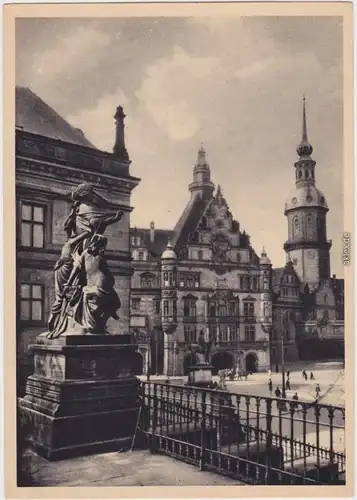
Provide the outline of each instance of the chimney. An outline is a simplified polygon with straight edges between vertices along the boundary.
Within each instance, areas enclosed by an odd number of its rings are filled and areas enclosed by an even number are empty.
[[[151,221],[150,224],[150,242],[153,243],[154,243],[155,237],[155,228],[154,221]]]
[[[125,115],[122,106],[118,106],[114,117],[116,125],[116,135],[115,144],[113,148],[113,153],[118,157],[125,160],[129,160],[128,153],[125,146],[124,127],[125,127],[124,122]]]

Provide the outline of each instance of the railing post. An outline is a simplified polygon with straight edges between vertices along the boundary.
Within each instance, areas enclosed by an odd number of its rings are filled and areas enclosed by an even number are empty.
[[[266,401],[266,427],[267,431],[266,446],[266,461],[265,480],[265,484],[269,484],[270,476],[271,459],[272,439],[272,401],[269,397]]]
[[[155,454],[156,446],[156,442],[155,435],[157,424],[157,415],[158,413],[157,408],[158,404],[157,395],[157,388],[156,384],[152,384],[154,385],[153,398],[153,407],[152,422],[152,426],[151,447],[151,452]]]
[[[206,415],[206,393],[207,392],[203,391],[202,396],[202,407],[201,428],[201,443],[200,464],[200,470],[203,471],[204,469],[205,448],[206,442],[205,444],[206,434],[206,421],[205,423]]]

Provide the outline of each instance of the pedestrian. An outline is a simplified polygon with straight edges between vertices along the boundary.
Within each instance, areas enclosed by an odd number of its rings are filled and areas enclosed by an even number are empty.
[[[268,373],[269,380],[271,377],[271,371],[269,368]]]
[[[296,391],[293,397],[293,400],[298,401],[298,395]]]
[[[270,377],[268,385],[270,393],[272,392],[273,388],[273,386],[271,378]]]
[[[291,370],[287,371],[287,377],[289,380],[290,376],[290,371]]]
[[[313,372],[311,370],[310,376],[310,380],[315,380]]]
[[[305,378],[306,381],[306,372],[304,369],[302,372],[302,378]]]
[[[280,398],[281,394],[281,392],[278,386],[275,391],[275,396],[278,398]]]
[[[290,383],[289,378],[286,382],[286,390],[290,390]]]
[[[316,387],[316,399],[318,399],[321,391],[319,384],[317,384]]]
[[[247,370],[245,373],[245,380],[247,381],[249,373]]]

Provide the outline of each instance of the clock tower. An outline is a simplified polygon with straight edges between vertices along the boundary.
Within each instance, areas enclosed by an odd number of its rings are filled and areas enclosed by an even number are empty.
[[[297,149],[299,159],[295,163],[295,188],[286,201],[284,213],[288,221],[288,239],[284,245],[284,249],[287,255],[287,259],[291,260],[301,281],[313,287],[330,278],[330,253],[331,241],[326,239],[326,215],[329,210],[323,193],[316,188],[315,173],[315,167],[316,163],[311,157],[313,149],[308,140],[307,131],[305,101],[304,97],[303,102],[303,118],[302,139]]]

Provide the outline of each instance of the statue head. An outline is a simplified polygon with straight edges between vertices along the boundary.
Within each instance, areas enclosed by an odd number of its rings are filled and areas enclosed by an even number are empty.
[[[91,238],[88,244],[87,251],[92,255],[101,255],[103,254],[107,244],[107,238],[100,234],[96,234],[91,237]]]

